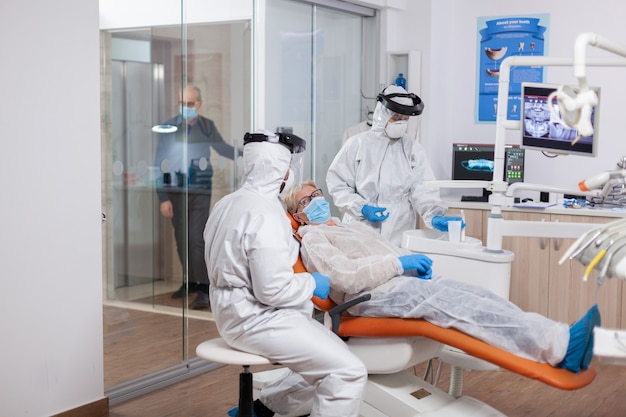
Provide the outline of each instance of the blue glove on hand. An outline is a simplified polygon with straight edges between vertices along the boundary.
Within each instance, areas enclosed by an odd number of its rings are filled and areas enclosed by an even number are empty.
[[[448,230],[448,222],[451,221],[462,221],[462,217],[454,217],[434,216],[431,222],[433,228],[443,232],[447,232]],[[465,226],[465,222],[463,222],[461,227],[464,228]]]
[[[314,290],[313,295],[323,300],[324,300],[328,297],[330,290],[330,280],[327,276],[323,275],[318,272],[313,272],[312,275],[315,280],[316,286]]]
[[[379,222],[383,221],[389,217],[389,213],[383,214],[386,209],[387,208],[364,205],[362,208],[361,212],[366,219],[371,222]]]
[[[416,271],[416,276],[421,279],[431,279],[432,275],[432,259],[422,254],[412,254],[408,255],[404,255],[399,257],[402,267],[406,271]]]

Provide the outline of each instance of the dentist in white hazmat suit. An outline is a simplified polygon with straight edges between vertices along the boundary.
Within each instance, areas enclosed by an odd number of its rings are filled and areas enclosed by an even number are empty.
[[[304,151],[305,141],[295,135],[260,131],[255,133],[247,133],[244,138],[243,161],[244,171],[241,187],[216,203],[208,219],[204,232],[206,261],[210,283],[210,300],[217,329],[226,342],[234,348],[266,357],[273,363],[279,363],[291,369],[290,377],[272,388],[254,403],[254,414],[258,417],[286,414],[297,409],[313,397],[311,417],[342,417],[357,416],[367,378],[367,371],[363,363],[350,351],[342,340],[313,318],[312,295],[326,299],[330,290],[329,278],[318,273],[294,273],[293,267],[298,255],[299,244],[292,236],[292,229],[279,195],[287,180],[292,155]],[[234,408],[227,413],[236,417],[238,410]]]
[[[460,218],[445,217],[448,207],[440,198],[438,189],[423,185],[423,181],[436,180],[424,149],[407,131],[409,117],[422,115],[424,104],[418,96],[398,86],[390,85],[378,95],[371,129],[349,138],[336,155],[328,170],[326,180],[328,191],[335,205],[343,214],[342,222],[359,221],[366,224],[400,247],[403,231],[417,228],[417,213],[421,216],[427,227],[432,227],[447,232],[447,221]]]

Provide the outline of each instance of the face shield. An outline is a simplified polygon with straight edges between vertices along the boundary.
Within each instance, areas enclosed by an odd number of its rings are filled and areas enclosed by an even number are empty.
[[[402,137],[406,134],[411,138],[416,138],[419,130],[419,117],[410,117],[422,115],[424,107],[424,103],[417,95],[407,92],[404,88],[394,85],[390,85],[377,96],[377,100],[380,104],[381,118],[384,118],[384,134],[391,139],[398,139]]]
[[[377,96],[377,101],[379,101],[392,112],[408,116],[415,116],[420,115],[423,111],[424,105],[421,99],[413,93],[407,93],[403,88],[396,86],[391,86],[387,88]],[[389,90],[396,90],[398,89],[403,91],[390,92]],[[397,87],[394,89],[391,87]]]

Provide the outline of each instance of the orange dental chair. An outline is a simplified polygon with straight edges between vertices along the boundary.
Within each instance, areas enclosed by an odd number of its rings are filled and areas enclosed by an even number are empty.
[[[470,415],[475,416],[491,416],[502,415],[496,410],[471,398],[462,396],[458,393],[445,393],[405,370],[414,365],[439,356],[444,345],[458,349],[471,356],[485,361],[496,366],[563,390],[575,390],[590,384],[596,376],[595,370],[590,368],[577,374],[564,369],[522,358],[452,328],[442,328],[420,319],[355,317],[346,315],[345,311],[352,306],[370,298],[366,295],[337,306],[330,299],[322,300],[313,296],[314,303],[318,309],[325,312],[325,323],[350,346],[353,351],[364,361],[370,373],[362,415],[367,416],[436,416],[440,417]],[[299,258],[293,269],[297,272],[305,272],[304,266]],[[297,223],[290,217],[295,231]]]
[[[338,335],[343,338],[352,351],[365,363],[369,373],[367,385],[360,411],[361,417],[457,417],[461,416],[488,417],[506,416],[491,407],[473,398],[453,392],[447,393],[408,371],[412,366],[440,357],[445,345],[461,350],[467,354],[499,367],[563,390],[575,390],[590,384],[597,375],[593,367],[576,374],[564,369],[522,358],[495,347],[455,329],[439,327],[421,319],[355,317],[344,314],[346,310],[357,303],[369,299],[369,294],[340,305],[335,305],[330,299],[322,300],[313,296],[313,301],[317,308],[325,313],[324,322]],[[252,411],[252,375],[249,370],[249,365],[269,363],[267,359],[230,348],[220,338],[201,343],[196,350],[198,356],[208,360],[221,363],[243,365],[240,387],[240,417],[242,409]],[[266,384],[280,377],[285,369],[276,369],[255,374],[254,389],[259,390]],[[299,257],[294,267],[294,272],[306,272]],[[284,417],[293,417],[307,414],[305,409]],[[290,217],[294,228],[298,227],[297,223]]]

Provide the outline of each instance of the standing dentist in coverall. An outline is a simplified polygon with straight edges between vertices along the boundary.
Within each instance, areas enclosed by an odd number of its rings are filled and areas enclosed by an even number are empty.
[[[344,417],[357,416],[367,378],[367,371],[363,363],[350,351],[342,340],[313,318],[312,295],[325,299],[330,291],[330,279],[318,273],[294,273],[293,267],[298,255],[299,245],[292,235],[292,229],[279,195],[289,174],[292,155],[304,151],[305,141],[294,135],[261,131],[245,135],[243,155],[244,174],[241,187],[216,203],[209,217],[204,232],[206,261],[210,283],[210,301],[218,331],[227,343],[234,348],[266,357],[273,363],[280,363],[290,369],[289,377],[265,388],[254,404],[255,417],[263,417],[289,413],[296,410],[313,398],[311,417]],[[235,407],[228,414],[235,417],[238,411]]]
[[[328,170],[326,179],[328,191],[334,203],[343,214],[342,222],[359,221],[365,223],[396,245],[400,247],[403,231],[417,228],[417,212],[427,226],[447,232],[447,221],[461,219],[457,217],[445,217],[448,207],[440,198],[438,189],[425,186],[422,182],[436,180],[424,149],[407,131],[409,117],[422,115],[424,104],[418,96],[396,85],[390,85],[378,95],[371,129],[349,138],[335,157]]]

